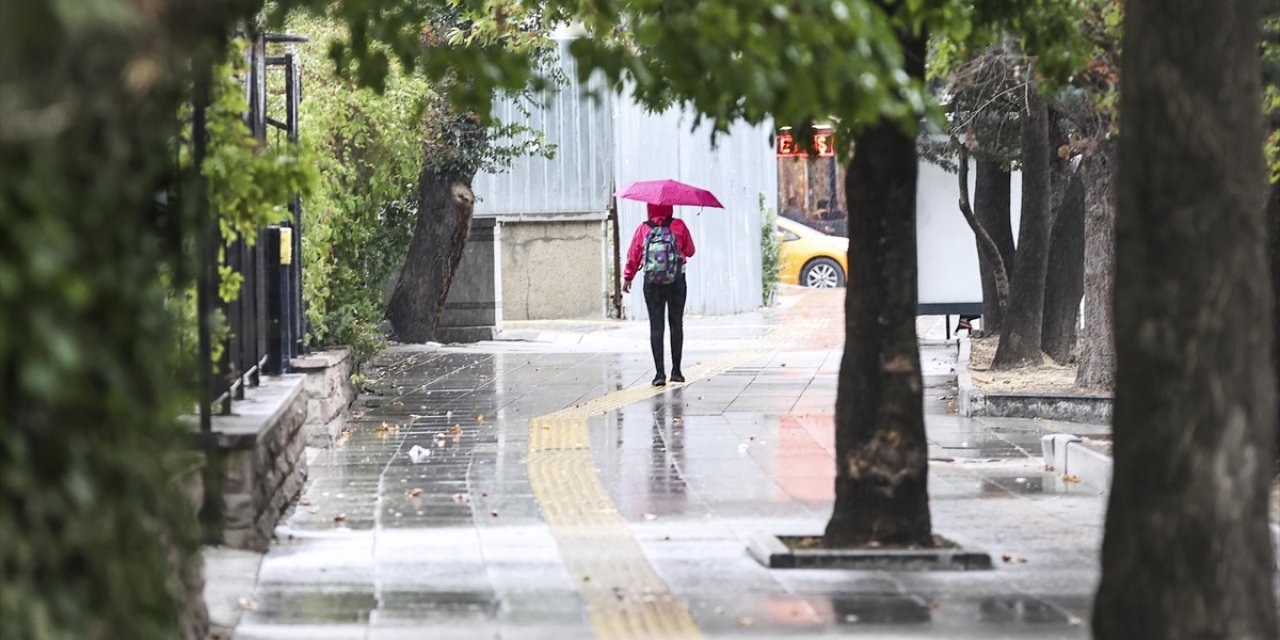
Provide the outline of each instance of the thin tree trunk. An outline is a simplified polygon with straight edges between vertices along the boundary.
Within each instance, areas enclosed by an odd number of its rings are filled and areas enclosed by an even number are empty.
[[[1084,162],[1082,168],[1085,191],[1085,253],[1083,326],[1080,343],[1080,353],[1076,382],[1081,387],[1109,390],[1115,385],[1115,341],[1113,317],[1115,265],[1115,148],[1113,142],[1105,141]]]
[[[998,247],[1007,275],[1015,260],[1015,250],[1011,224],[1011,174],[997,161],[978,159],[974,195],[975,214],[978,221]],[[978,252],[983,292],[983,308],[982,329],[984,334],[997,334],[1001,331],[1008,301],[1006,293],[1003,309],[999,302],[994,265],[980,247]]]
[[[457,171],[439,171],[428,168],[421,175],[418,219],[404,268],[391,299],[387,315],[399,339],[404,342],[419,343],[434,339],[447,300],[453,277],[460,262],[469,232],[475,201],[470,185],[474,174]]]
[[[858,150],[846,175],[850,239],[850,278],[846,294],[846,339],[840,372],[836,408],[836,501],[824,538],[828,546],[852,546],[866,543],[932,545],[927,492],[927,449],[922,408],[922,380],[915,327],[917,301],[915,216],[918,163],[914,136],[905,134],[897,124],[882,120],[857,139]],[[907,72],[917,78],[923,78],[926,37],[903,37]]]
[[[1077,338],[1077,323],[1083,291],[1084,251],[1084,183],[1078,172],[1065,177],[1064,193],[1060,201],[1051,233],[1048,266],[1046,273],[1044,308],[1042,322],[1042,351],[1057,363],[1067,363],[1073,359]]]
[[[1280,637],[1267,503],[1275,444],[1277,377],[1271,358],[1274,329],[1271,296],[1265,276],[1268,266],[1262,162],[1258,41],[1259,0],[1129,0],[1125,9],[1118,187],[1116,298],[1117,375],[1114,434],[1114,479],[1102,552],[1102,574],[1092,624],[1098,640],[1234,638],[1268,640]]]
[[[1019,235],[1008,310],[993,363],[994,368],[1003,369],[1042,364],[1041,331],[1044,300],[1045,275],[1047,270],[1050,235],[1053,221],[1050,197],[1048,118],[1046,102],[1033,87],[1028,90],[1028,108],[1022,126],[1022,200]]]
[[[991,305],[996,315],[1002,318],[1006,310],[1009,293],[1009,282],[1006,267],[999,246],[978,220],[970,204],[968,183],[969,155],[968,149],[954,135],[951,139],[958,152],[959,209],[973,232],[979,248],[980,268],[984,262],[990,266],[990,277],[994,290],[994,300],[995,304]],[[984,278],[988,269],[982,269]],[[988,300],[984,291],[984,303]]]

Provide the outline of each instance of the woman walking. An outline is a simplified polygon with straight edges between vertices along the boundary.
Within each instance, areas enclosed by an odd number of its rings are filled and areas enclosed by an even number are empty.
[[[687,292],[684,263],[695,253],[694,243],[687,227],[681,220],[673,218],[673,206],[648,204],[648,219],[636,229],[627,255],[623,291],[630,293],[632,281],[642,265],[645,272],[643,290],[650,323],[650,339],[656,374],[652,382],[653,386],[665,386],[667,379],[664,363],[663,318],[665,310],[671,329],[672,366],[670,380],[674,383],[685,383],[681,367],[683,340],[683,318]]]

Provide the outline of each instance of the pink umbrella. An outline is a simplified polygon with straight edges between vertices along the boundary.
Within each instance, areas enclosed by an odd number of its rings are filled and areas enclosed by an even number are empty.
[[[636,181],[614,195],[619,197],[657,205],[680,205],[724,208],[717,198],[709,191],[673,180]]]

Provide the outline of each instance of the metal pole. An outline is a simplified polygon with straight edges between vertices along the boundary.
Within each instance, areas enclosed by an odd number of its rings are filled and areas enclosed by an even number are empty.
[[[289,302],[292,306],[291,313],[291,323],[293,343],[290,350],[291,355],[303,353],[305,348],[305,313],[302,295],[302,234],[303,230],[302,217],[302,205],[300,197],[295,194],[292,204],[293,215],[292,226],[292,263],[288,269],[291,288]],[[299,114],[301,95],[300,70],[291,45],[285,56],[287,115],[287,137],[290,143],[297,144],[299,140]]]
[[[193,173],[197,188],[192,191],[196,206],[198,255],[197,282],[198,363],[200,391],[200,431],[207,436],[211,431],[211,402],[217,396],[213,396],[211,315],[213,306],[212,299],[215,287],[212,281],[214,271],[211,245],[217,224],[210,217],[205,180],[202,174],[202,164],[207,152],[206,109],[210,101],[211,65],[206,62],[197,62],[194,81],[192,130],[193,150]]]
[[[613,292],[612,299],[615,317],[619,319],[623,319],[621,282],[622,278],[621,267],[619,217],[616,198],[612,198],[609,207],[609,219],[612,224],[613,264]]]

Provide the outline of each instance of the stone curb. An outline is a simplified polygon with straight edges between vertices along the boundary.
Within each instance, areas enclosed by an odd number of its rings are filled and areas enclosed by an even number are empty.
[[[1114,473],[1112,457],[1086,446],[1080,437],[1070,434],[1053,434],[1041,437],[1043,458],[1047,470],[1051,467],[1053,472],[1060,477],[1073,477],[1080,482],[1100,491],[1110,491]],[[1270,528],[1274,547],[1280,550],[1280,522],[1271,521]],[[1280,570],[1280,554],[1276,554],[1275,566]]]
[[[1101,491],[1110,491],[1113,475],[1113,462],[1110,456],[1086,446],[1080,437],[1070,434],[1052,434],[1041,437],[1042,452],[1046,469],[1051,468],[1055,474],[1064,477],[1075,477],[1078,481]]]
[[[1112,397],[1049,392],[1033,393],[1018,392],[996,393],[979,389],[973,382],[968,370],[971,357],[971,343],[968,336],[960,337],[957,364],[957,408],[959,415],[966,417],[982,416],[1016,418],[1033,418],[1094,424],[1110,424],[1112,415]]]
[[[993,566],[990,556],[984,552],[961,548],[881,549],[791,549],[778,536],[762,533],[751,537],[748,543],[748,553],[765,567],[771,569],[818,569],[928,571],[958,571],[991,570]]]
[[[973,383],[969,370],[971,355],[971,341],[967,335],[958,339],[958,352],[956,368],[957,394],[957,404],[958,414],[964,417],[973,417],[973,407],[981,403],[983,398],[982,392],[977,389]]]

